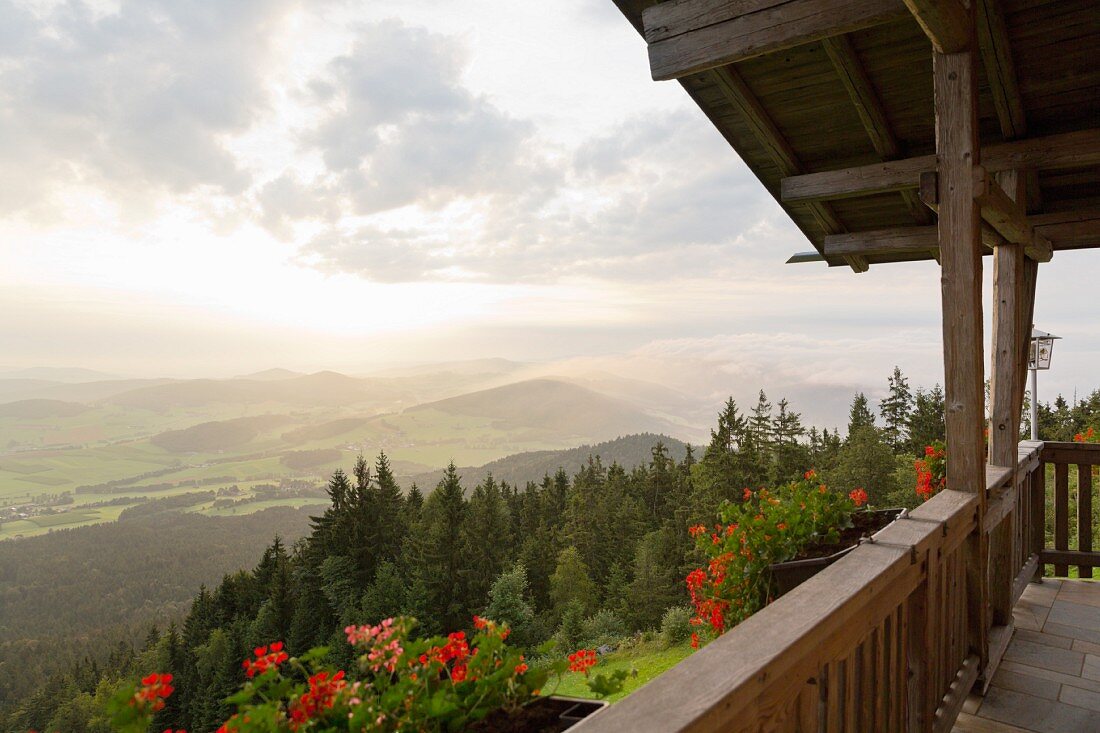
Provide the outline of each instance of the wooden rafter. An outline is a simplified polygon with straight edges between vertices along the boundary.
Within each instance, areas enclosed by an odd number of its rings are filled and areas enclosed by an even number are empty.
[[[791,147],[751,90],[733,66],[727,66],[710,71],[717,85],[730,104],[736,108],[755,137],[768,152],[769,156],[783,175],[793,175],[801,170],[801,164]],[[834,234],[845,230],[843,225],[827,203],[810,202],[809,210],[825,233]],[[856,273],[868,270],[867,261],[858,255],[844,258]]]
[[[644,34],[648,43],[651,72],[655,80],[674,79],[757,56],[891,21],[906,15],[906,7],[898,0],[676,0],[647,7],[642,14]]]
[[[841,199],[918,188],[920,173],[937,170],[937,155],[926,155],[911,158],[785,178],[781,183],[782,197],[785,202]],[[1063,170],[1100,164],[1100,128],[983,146],[982,163],[989,172],[1014,169]]]
[[[970,12],[960,0],[903,0],[931,42],[936,51],[943,54],[950,54],[968,49],[972,38],[973,24]]]
[[[883,161],[901,157],[901,147],[891,127],[882,104],[866,71],[847,35],[841,35],[822,40],[822,44],[842,83],[852,100],[862,124],[867,133],[876,152]],[[901,191],[902,197],[911,214],[918,223],[928,223],[931,219],[927,210],[912,191]]]
[[[1002,134],[1005,139],[1022,138],[1026,133],[1026,119],[1017,81],[1017,77],[1004,17],[998,0],[977,0],[978,19],[977,26],[980,51]]]

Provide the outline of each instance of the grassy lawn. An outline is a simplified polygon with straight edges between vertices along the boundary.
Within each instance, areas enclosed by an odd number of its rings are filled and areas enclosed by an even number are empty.
[[[659,641],[625,650],[615,652],[602,657],[592,673],[609,673],[621,669],[638,673],[628,678],[622,692],[611,697],[612,702],[621,699],[684,659],[692,653],[691,645],[687,643],[667,648]],[[545,693],[584,698],[594,698],[585,683],[586,679],[582,674],[566,672],[556,690],[551,682]]]

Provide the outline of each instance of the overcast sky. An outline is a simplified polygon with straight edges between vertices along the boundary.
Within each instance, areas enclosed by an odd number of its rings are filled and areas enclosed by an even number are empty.
[[[867,275],[813,265],[785,266],[787,255],[810,247],[675,82],[651,82],[643,42],[609,0],[561,0],[549,6],[511,0],[330,2],[283,0],[129,0],[110,2],[0,2],[0,367],[79,366],[133,375],[222,376],[266,367],[364,369],[376,364],[498,356],[529,360],[599,357],[610,363],[706,368],[721,379],[879,388],[895,362],[923,386],[941,380],[938,269],[931,263],[873,268]],[[1100,348],[1091,312],[1099,269],[1089,252],[1061,254],[1041,269],[1036,323],[1063,336],[1047,384],[1066,391],[1096,387]]]

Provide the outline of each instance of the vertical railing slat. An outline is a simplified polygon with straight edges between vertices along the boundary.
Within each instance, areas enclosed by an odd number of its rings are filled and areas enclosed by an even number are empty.
[[[1093,532],[1092,513],[1092,465],[1078,465],[1077,529],[1078,533],[1078,551],[1087,552],[1092,550],[1092,536]],[[1093,575],[1093,565],[1080,565],[1079,570],[1080,577],[1092,579]]]
[[[1056,550],[1068,550],[1069,527],[1068,522],[1068,498],[1069,494],[1068,483],[1068,465],[1064,463],[1055,463],[1055,515],[1054,538]],[[1068,573],[1068,566],[1064,564],[1055,564],[1054,573],[1056,577],[1065,577]]]

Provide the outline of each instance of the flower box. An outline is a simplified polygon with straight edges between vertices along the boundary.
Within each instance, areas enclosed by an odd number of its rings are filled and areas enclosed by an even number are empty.
[[[849,553],[857,547],[861,538],[873,535],[896,520],[902,509],[895,508],[857,512],[853,514],[853,526],[842,532],[839,542],[826,545],[812,545],[801,552],[797,558],[789,561],[769,565],[774,588],[774,597],[782,596],[800,584]]]
[[[559,696],[548,696],[522,708],[518,712],[510,714],[503,711],[491,714],[481,721],[466,728],[472,733],[557,733],[568,730],[586,718],[597,713],[608,705],[608,701],[574,698]]]

